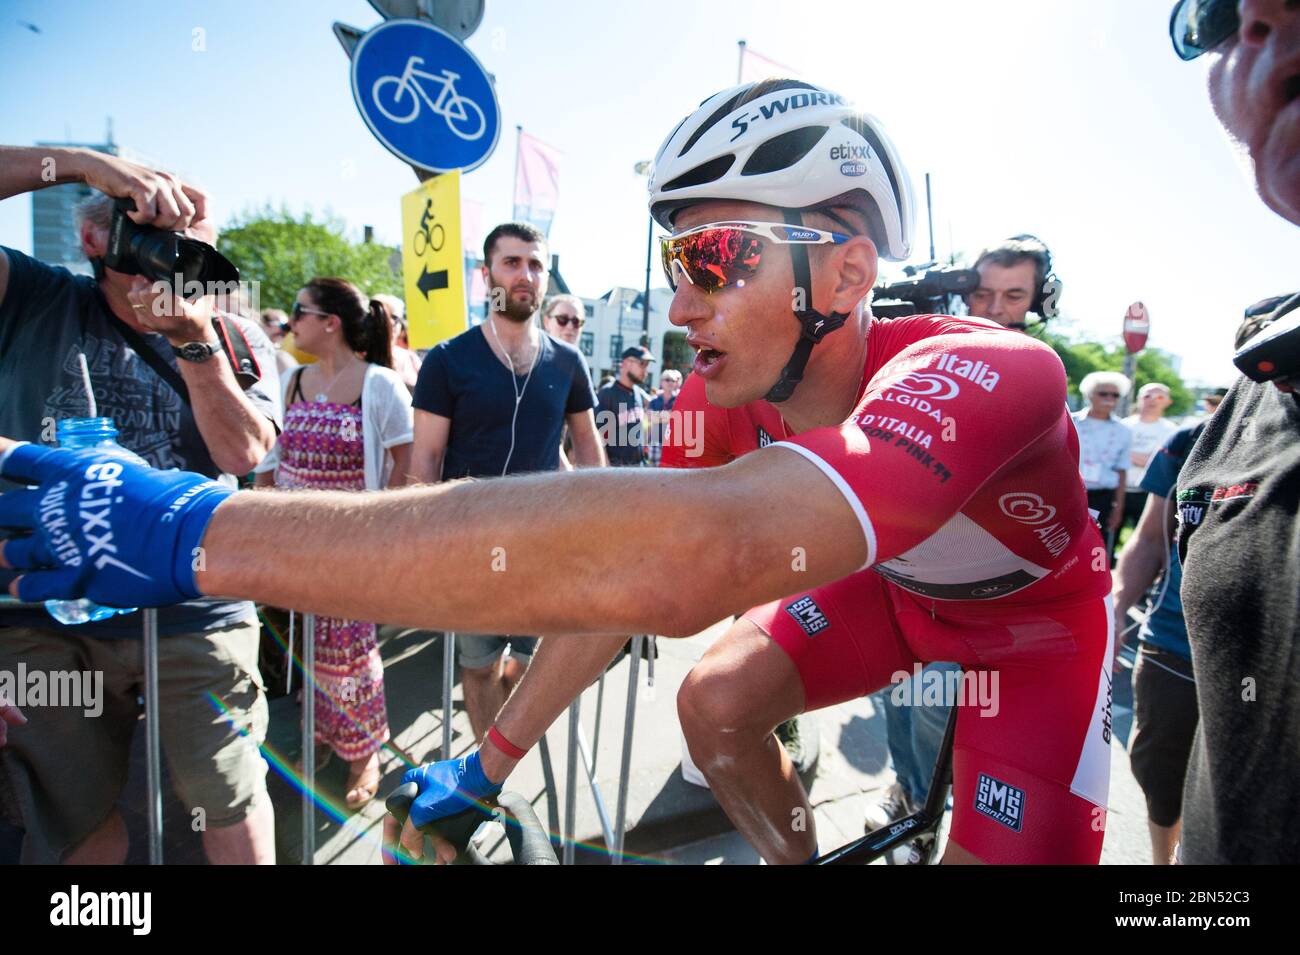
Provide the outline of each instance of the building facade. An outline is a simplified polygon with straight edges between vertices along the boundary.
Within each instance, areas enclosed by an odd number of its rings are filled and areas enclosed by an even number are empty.
[[[82,200],[93,194],[95,190],[83,183],[67,183],[32,192],[32,243],[33,257],[48,264],[63,267],[77,274],[91,274],[91,267],[81,249],[75,221],[75,209]],[[158,164],[114,143],[110,127],[106,143],[39,142],[34,145],[63,148],[83,148],[115,156],[153,168],[161,168]]]

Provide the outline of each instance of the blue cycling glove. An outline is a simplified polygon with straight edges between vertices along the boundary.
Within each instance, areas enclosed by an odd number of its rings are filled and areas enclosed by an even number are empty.
[[[88,598],[101,605],[115,607],[167,606],[200,596],[194,575],[201,563],[200,545],[214,510],[234,491],[194,473],[161,471],[100,454],[92,449],[72,451],[22,443],[0,458],[0,477],[37,486],[0,494],[0,527],[17,529],[26,535],[4,542],[4,557],[11,566],[24,572],[19,583],[19,600],[28,601]]]
[[[401,779],[402,784],[415,782],[420,790],[410,809],[409,818],[416,829],[474,807],[501,792],[502,787],[488,780],[482,769],[478,750],[466,757],[428,764],[408,770]]]

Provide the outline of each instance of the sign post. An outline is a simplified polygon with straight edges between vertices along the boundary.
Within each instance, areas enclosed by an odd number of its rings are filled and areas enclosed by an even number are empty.
[[[1130,381],[1130,395],[1134,390],[1136,374],[1136,356],[1145,348],[1150,328],[1149,314],[1141,301],[1131,304],[1126,312],[1123,327],[1123,334],[1126,350],[1123,368],[1123,373]],[[1129,399],[1127,395],[1120,402],[1120,417],[1126,415],[1128,411]]]
[[[460,210],[460,172],[454,171],[427,180],[401,198],[403,238],[402,266],[409,339],[412,348],[429,348],[466,330],[467,322]]]

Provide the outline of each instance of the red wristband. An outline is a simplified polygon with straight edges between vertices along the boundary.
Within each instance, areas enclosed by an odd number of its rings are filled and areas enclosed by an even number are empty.
[[[517,760],[521,759],[527,754],[527,750],[521,748],[512,743],[494,725],[488,730],[487,739],[505,755]]]

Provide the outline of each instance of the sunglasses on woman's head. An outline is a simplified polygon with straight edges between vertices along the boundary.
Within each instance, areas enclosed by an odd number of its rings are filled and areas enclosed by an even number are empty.
[[[850,236],[822,230],[782,223],[732,221],[706,224],[660,239],[662,262],[670,288],[676,291],[678,271],[694,286],[707,293],[731,287],[740,288],[758,272],[767,242],[782,245],[809,245],[838,244],[849,241]]]
[[[311,314],[321,316],[328,316],[330,313],[315,308],[303,306],[299,303],[295,302],[291,310],[291,321],[299,320],[305,314]]]
[[[1237,32],[1240,26],[1238,0],[1179,0],[1172,13],[1170,23],[1170,36],[1177,55],[1184,60],[1192,60],[1214,48]]]

